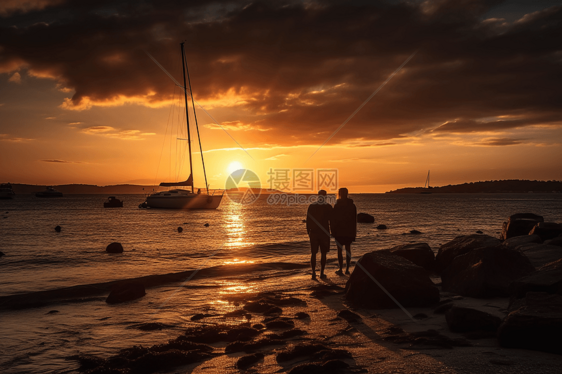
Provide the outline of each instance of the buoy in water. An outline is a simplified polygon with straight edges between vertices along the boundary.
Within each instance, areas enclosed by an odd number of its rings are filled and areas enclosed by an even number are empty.
[[[56,226],[55,229],[56,232],[61,232],[61,228],[62,229],[60,226]]]
[[[177,229],[178,233],[180,233],[184,230],[183,229],[182,227],[178,227]]]
[[[209,227],[210,226],[209,223],[205,223],[204,225],[205,227]]]

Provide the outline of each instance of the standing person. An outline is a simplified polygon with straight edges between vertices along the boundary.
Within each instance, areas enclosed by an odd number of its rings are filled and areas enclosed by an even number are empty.
[[[343,276],[343,258],[342,251],[345,246],[346,253],[346,269],[345,274],[350,274],[349,269],[351,258],[351,243],[355,241],[357,229],[357,210],[353,200],[348,198],[348,188],[340,188],[338,192],[339,199],[337,201],[333,209],[331,223],[332,235],[334,236],[337,246],[338,254],[339,270],[335,273]]]
[[[325,278],[324,270],[326,263],[326,256],[329,251],[330,245],[330,219],[332,211],[332,206],[326,202],[326,191],[321,189],[318,193],[318,200],[308,206],[306,224],[307,232],[309,236],[311,245],[311,257],[312,279],[316,279],[316,256],[319,248],[321,252],[321,268],[320,277]]]

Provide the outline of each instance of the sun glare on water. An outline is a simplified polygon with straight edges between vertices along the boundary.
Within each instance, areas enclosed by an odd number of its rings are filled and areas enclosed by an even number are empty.
[[[227,173],[230,174],[235,171],[244,168],[242,164],[241,163],[237,161],[232,161],[227,168]]]

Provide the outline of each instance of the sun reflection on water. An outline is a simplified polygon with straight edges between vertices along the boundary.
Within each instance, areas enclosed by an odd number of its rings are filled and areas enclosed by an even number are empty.
[[[226,222],[225,227],[227,236],[227,240],[225,247],[232,249],[244,248],[253,245],[254,243],[247,240],[248,231],[246,227],[246,214],[244,208],[238,204],[231,204],[229,207],[230,211],[226,218]]]

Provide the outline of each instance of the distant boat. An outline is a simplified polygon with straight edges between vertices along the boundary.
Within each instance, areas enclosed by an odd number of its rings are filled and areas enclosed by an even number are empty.
[[[104,202],[104,208],[110,208],[123,207],[123,201],[122,201],[118,199],[113,196],[110,196],[106,202]]]
[[[64,197],[63,196],[62,192],[56,190],[52,187],[48,186],[44,191],[38,192],[34,195],[37,197],[48,198],[60,197]]]
[[[184,50],[184,44],[182,41],[181,45],[183,83],[187,131],[188,138],[190,174],[187,180],[180,182],[171,182],[159,183],[163,187],[191,187],[191,191],[184,189],[175,189],[153,193],[146,198],[146,202],[139,205],[139,207],[161,208],[168,209],[215,209],[220,205],[224,192],[221,194],[209,194],[209,192],[203,155],[203,150],[201,149],[201,156],[204,175],[206,192],[201,192],[200,188],[196,194],[194,190],[191,141],[189,118],[188,97],[187,88],[189,87],[195,121],[200,148],[201,144],[198,127],[193,95]]]
[[[15,195],[15,194],[10,183],[2,183],[4,184],[0,184],[0,199],[12,199]]]
[[[420,194],[432,194],[432,190],[431,192],[432,187],[430,185],[430,170],[428,170],[428,172],[425,184],[424,185],[424,191],[420,192]]]

